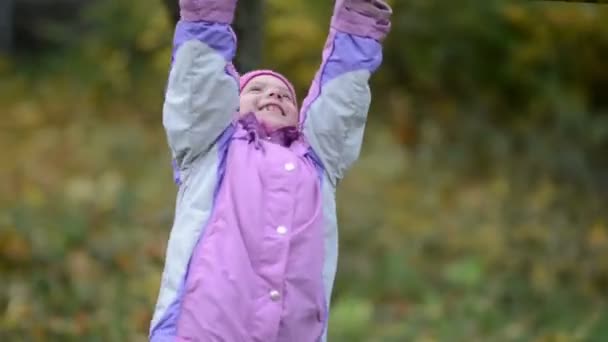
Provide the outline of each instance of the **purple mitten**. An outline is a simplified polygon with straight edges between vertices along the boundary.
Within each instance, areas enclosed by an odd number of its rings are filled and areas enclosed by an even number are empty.
[[[234,14],[237,2],[237,0],[179,0],[181,18],[186,21],[207,21],[227,24],[231,24],[234,18]]]
[[[372,38],[381,41],[383,40],[390,30],[391,25],[390,18],[392,14],[392,10],[388,4],[382,0],[336,0],[334,11],[331,23],[331,27],[339,31],[355,35]]]

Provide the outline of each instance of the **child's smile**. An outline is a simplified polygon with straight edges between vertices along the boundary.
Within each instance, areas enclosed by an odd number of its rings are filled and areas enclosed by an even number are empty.
[[[259,108],[259,111],[278,114],[283,116],[287,116],[286,115],[280,104],[270,103],[266,104],[263,105],[263,106]]]
[[[297,126],[299,113],[295,101],[294,96],[284,81],[279,78],[272,75],[263,74],[255,77],[248,82],[241,91],[240,100],[240,114],[243,115],[253,112],[266,129],[270,131],[289,126]]]

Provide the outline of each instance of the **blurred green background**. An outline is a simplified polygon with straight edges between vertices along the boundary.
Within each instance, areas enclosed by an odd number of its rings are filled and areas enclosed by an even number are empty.
[[[373,103],[361,158],[339,187],[340,259],[329,326],[330,341],[535,341],[608,341],[608,65],[608,6],[540,1],[482,1],[394,0],[393,31],[385,43],[385,63],[373,79]],[[173,22],[162,0],[90,0],[82,11],[72,10],[83,2],[62,0],[45,10],[23,10],[25,1],[10,0],[18,17],[2,17],[4,53],[0,59],[0,180],[0,341],[145,341],[158,290],[165,249],[172,220],[176,188],[172,181],[170,158],[161,122],[162,97],[169,66]],[[325,0],[267,0],[261,17],[246,17],[264,30],[254,43],[260,51],[260,66],[273,68],[291,77],[302,99],[319,63],[332,6]]]

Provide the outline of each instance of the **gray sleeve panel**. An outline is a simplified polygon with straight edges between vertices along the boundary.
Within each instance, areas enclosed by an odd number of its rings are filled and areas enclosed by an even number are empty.
[[[226,61],[216,50],[197,40],[192,40],[183,44],[177,52],[175,56],[173,67],[170,73],[163,111],[163,123],[174,159],[180,169],[186,169],[200,154],[208,152],[217,139],[231,122],[238,109],[239,99],[238,87],[235,78],[226,73]]]
[[[309,109],[307,118],[304,124],[304,133],[313,149],[321,160],[328,177],[334,188],[345,173],[359,157],[369,108],[371,100],[371,94],[368,83],[370,72],[366,69],[346,73],[330,81],[324,85],[322,92]]]

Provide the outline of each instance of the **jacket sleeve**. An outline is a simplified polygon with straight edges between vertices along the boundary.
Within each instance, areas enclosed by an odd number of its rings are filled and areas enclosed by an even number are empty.
[[[345,172],[358,159],[371,98],[368,81],[372,73],[380,66],[382,59],[382,41],[390,29],[391,8],[382,0],[337,0],[332,18],[329,35],[324,48],[321,67],[317,72],[311,87],[302,107],[300,118],[304,133],[312,148],[321,161],[324,169],[334,186],[343,177]]]
[[[238,108],[239,99],[238,88],[238,75],[231,64],[236,52],[236,37],[231,27],[237,0],[180,0],[181,20],[176,24],[171,65],[163,109],[163,123],[171,150],[175,169],[184,169],[199,155],[209,150],[220,135],[228,126]]]

